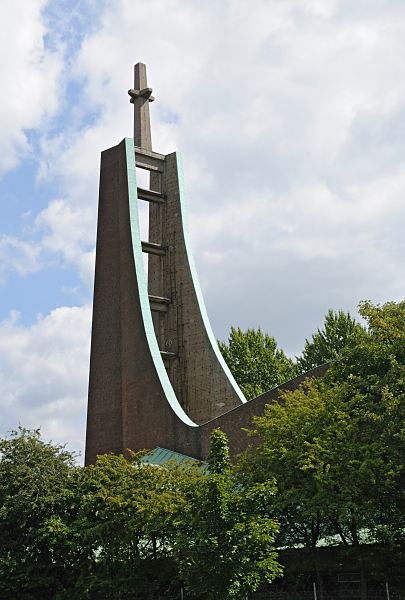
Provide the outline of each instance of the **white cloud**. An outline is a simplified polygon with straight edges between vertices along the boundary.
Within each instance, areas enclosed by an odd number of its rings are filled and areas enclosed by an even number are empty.
[[[35,221],[36,228],[44,232],[41,242],[41,250],[61,255],[64,261],[76,267],[83,282],[88,286],[93,282],[94,261],[94,251],[87,249],[88,245],[93,245],[94,237],[91,208],[85,206],[81,208],[75,207],[73,201],[70,206],[66,200],[53,200],[48,207],[39,213]]]
[[[46,4],[46,0],[15,0],[11,2],[1,2],[0,7],[0,21],[2,25],[2,34],[0,38],[0,71],[2,75],[1,81],[0,110],[0,173],[14,167],[23,156],[30,152],[30,145],[25,130],[39,127],[44,123],[44,119],[55,113],[58,106],[58,80],[62,67],[62,61],[57,52],[50,52],[45,49],[44,40],[46,32],[41,13]]]
[[[100,16],[100,28],[84,40],[70,74],[83,84],[83,103],[98,114],[92,125],[62,135],[63,153],[55,140],[44,140],[44,155],[52,173],[65,179],[64,214],[53,222],[47,209],[39,219],[51,229],[44,244],[73,257],[80,270],[80,253],[89,253],[89,242],[95,230],[99,151],[132,134],[131,109],[125,92],[132,83],[132,63],[139,59],[147,63],[150,86],[154,87],[157,102],[151,105],[154,147],[166,153],[178,147],[183,153],[190,208],[191,230],[197,261],[215,328],[222,337],[230,321],[244,326],[249,323],[250,302],[242,296],[239,311],[229,299],[239,295],[244,278],[231,274],[243,264],[233,257],[245,251],[247,265],[253,264],[258,280],[249,283],[261,297],[281,295],[277,303],[257,315],[263,327],[273,331],[280,320],[288,324],[279,341],[295,348],[315,324],[319,325],[329,305],[353,309],[362,297],[384,299],[395,298],[404,276],[397,249],[402,237],[398,224],[403,213],[399,199],[404,185],[402,163],[405,153],[400,132],[405,125],[405,80],[397,75],[405,68],[404,7],[399,3],[370,2],[354,9],[349,0],[337,0],[326,4],[316,0],[275,2],[183,2],[153,0],[138,8],[129,0],[114,0]],[[300,313],[301,325],[290,325],[286,307],[294,313],[294,302],[303,295],[302,260],[314,265],[305,308],[318,318]],[[212,252],[229,277],[217,279],[211,269]],[[283,287],[274,289],[274,277],[289,280],[288,292],[294,300],[285,301]],[[218,298],[226,298],[231,313],[226,321],[217,305]],[[85,226],[72,227],[72,210],[78,220],[81,213]],[[333,297],[325,288],[330,283],[330,271],[334,272]],[[156,27],[156,16],[165,27]],[[235,279],[235,288],[227,283]]]
[[[87,390],[91,309],[87,306],[81,307],[60,307],[44,317],[40,316],[32,326],[26,327],[19,323],[18,314],[12,313],[8,319],[0,323],[0,394],[2,406],[2,431],[15,428],[19,423],[23,426],[31,428],[41,427],[44,437],[63,442],[69,442],[69,449],[81,450],[83,446],[85,424],[84,420]]]
[[[39,254],[40,256],[40,248],[38,244],[22,240],[12,236],[1,235],[0,238],[0,283],[4,283],[4,280],[7,273],[14,271],[23,276],[36,271],[40,269]]]

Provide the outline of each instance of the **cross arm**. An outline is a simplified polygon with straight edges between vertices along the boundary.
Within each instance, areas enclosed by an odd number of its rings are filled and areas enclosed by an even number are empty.
[[[148,87],[145,88],[141,90],[128,89],[128,93],[131,98],[130,101],[132,104],[136,98],[141,97],[146,99],[150,102],[154,102],[154,98],[152,95],[152,88]]]

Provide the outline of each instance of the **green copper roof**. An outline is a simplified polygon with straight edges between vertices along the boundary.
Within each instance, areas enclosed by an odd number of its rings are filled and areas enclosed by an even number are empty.
[[[185,462],[202,463],[196,459],[183,454],[179,453],[160,447],[155,448],[142,457],[141,462],[149,464],[162,465],[170,461],[176,462],[178,464]]]

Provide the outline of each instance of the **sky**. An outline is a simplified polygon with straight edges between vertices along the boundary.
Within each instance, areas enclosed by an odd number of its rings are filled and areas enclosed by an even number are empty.
[[[136,0],[6,0],[0,3],[0,69],[2,86],[0,108],[0,436],[17,427],[41,428],[44,437],[82,453],[85,431],[100,152],[133,135],[132,108],[126,91],[133,86],[133,64],[145,61],[156,101],[151,106],[153,150],[164,153],[179,150],[183,157],[192,246],[210,320],[217,338],[226,339],[230,326],[259,327],[272,335],[290,356],[300,355],[305,341],[322,323],[328,308],[342,309],[356,315],[359,301],[367,298],[376,303],[403,299],[405,286],[404,235],[405,149],[405,2],[399,0]]]

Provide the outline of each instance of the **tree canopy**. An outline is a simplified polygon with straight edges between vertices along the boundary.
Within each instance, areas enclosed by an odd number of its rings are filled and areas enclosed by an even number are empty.
[[[321,536],[337,536],[342,544],[354,550],[363,576],[363,597],[366,597],[362,556],[362,544],[382,540],[391,544],[398,542],[404,527],[403,499],[405,423],[405,302],[376,306],[364,301],[360,306],[360,313],[367,323],[367,328],[355,328],[352,341],[337,354],[325,378],[305,382],[298,390],[281,393],[281,402],[268,406],[264,415],[256,418],[253,433],[259,440],[259,445],[245,454],[243,472],[254,481],[277,477],[278,491],[274,505],[282,526],[283,544],[299,543],[315,548]]]
[[[71,500],[74,493],[74,480],[76,472],[74,456],[59,445],[42,442],[39,430],[31,431],[20,427],[7,438],[0,439],[0,597],[5,598],[51,598],[64,588],[66,578],[69,574],[65,561],[58,556],[57,549],[50,546],[48,537],[55,526],[56,515],[65,517],[69,512]]]
[[[177,569],[172,557],[175,540],[175,521],[186,508],[187,502],[186,489],[194,487],[199,479],[205,475],[191,464],[178,464],[171,462],[163,467],[141,463],[141,452],[128,460],[122,456],[107,455],[99,456],[95,464],[84,468],[79,493],[76,519],[70,521],[71,531],[80,542],[81,547],[80,592],[85,589],[91,598],[129,598],[153,599],[177,577]]]
[[[251,399],[292,378],[295,372],[294,363],[278,346],[274,338],[258,329],[250,329],[243,331],[239,328],[232,327],[228,341],[224,342],[218,342],[222,354],[234,377],[247,399]]]
[[[0,597],[32,599],[157,599],[182,585],[191,599],[239,599],[281,574],[276,547],[305,547],[311,557],[318,580],[319,599],[323,597],[322,565],[319,560],[319,543],[339,544],[362,575],[362,599],[367,597],[365,570],[365,547],[376,544],[399,555],[403,551],[405,456],[405,301],[378,306],[362,301],[359,311],[367,326],[360,326],[348,314],[328,312],[324,326],[306,345],[300,368],[305,369],[333,357],[324,378],[308,379],[296,390],[280,392],[279,401],[267,406],[264,414],[255,418],[251,432],[253,444],[235,464],[231,463],[227,438],[220,429],[213,432],[206,465],[190,462],[157,466],[143,463],[143,451],[129,456],[103,455],[90,467],[78,467],[74,456],[59,445],[42,441],[39,432],[21,428],[0,440]],[[271,337],[255,330],[232,329],[228,344],[221,348],[233,368],[233,373],[248,395],[257,395],[293,375],[294,366]],[[391,564],[384,564],[384,577],[389,575]]]
[[[179,522],[175,551],[182,578],[193,597],[207,600],[244,598],[247,591],[255,591],[263,582],[271,582],[281,571],[274,545],[278,524],[275,518],[270,515],[269,511],[275,491],[275,485],[273,480],[243,487],[235,478],[228,457],[228,444],[226,436],[221,430],[217,429],[212,434],[209,456],[209,467],[208,474],[192,492],[186,509]]]
[[[330,309],[325,316],[324,323],[322,329],[318,329],[312,336],[311,340],[305,340],[305,345],[302,354],[298,357],[296,362],[298,373],[304,373],[318,366],[331,361],[336,358],[339,354],[347,345],[356,341],[356,335],[363,327],[349,314],[341,310],[335,311]]]
[[[273,481],[246,486],[236,485],[226,437],[220,430],[213,433],[208,465],[206,469],[191,461],[179,464],[171,462],[158,466],[142,462],[143,453],[133,454],[129,459],[111,454],[98,457],[95,464],[87,467],[76,467],[73,456],[60,447],[41,441],[39,432],[23,429],[0,441],[0,598],[55,599],[121,600],[126,598],[148,600],[156,599],[183,584],[191,598],[245,598],[245,590],[255,590],[261,583],[274,579],[281,571],[274,545],[278,524],[267,512],[275,490]]]

